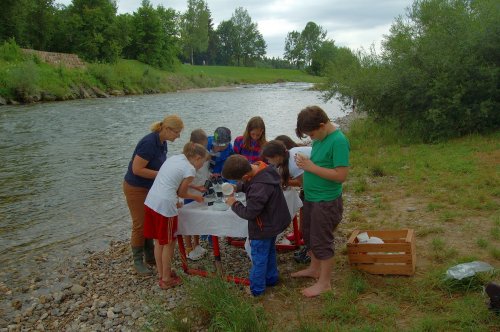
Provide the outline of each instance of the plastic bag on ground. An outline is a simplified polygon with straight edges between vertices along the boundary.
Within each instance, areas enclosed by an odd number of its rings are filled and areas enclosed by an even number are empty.
[[[478,261],[474,261],[467,263],[459,264],[448,269],[446,273],[447,278],[461,280],[465,278],[470,277],[474,275],[478,272],[487,272],[495,269],[489,264],[484,262]]]

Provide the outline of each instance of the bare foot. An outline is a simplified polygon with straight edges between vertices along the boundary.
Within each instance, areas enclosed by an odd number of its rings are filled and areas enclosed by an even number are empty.
[[[318,279],[320,275],[320,273],[318,270],[314,270],[309,268],[302,270],[292,273],[291,272],[291,277],[297,278],[298,277],[306,277]]]
[[[331,290],[331,285],[324,285],[317,283],[314,284],[314,285],[304,289],[301,292],[303,295],[310,298],[313,297],[320,295],[320,294]]]

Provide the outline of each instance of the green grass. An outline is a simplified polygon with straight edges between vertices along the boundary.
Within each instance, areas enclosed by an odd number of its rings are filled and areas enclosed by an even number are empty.
[[[182,306],[178,307],[172,314],[157,304],[152,304],[153,309],[148,317],[146,328],[152,331],[195,331],[197,326],[203,326],[212,331],[268,331],[268,325],[267,316],[263,308],[257,305],[255,300],[246,294],[235,285],[228,283],[219,277],[207,278],[196,278],[184,279],[184,286],[189,296]]]
[[[333,290],[315,299],[304,299],[299,290],[311,284],[312,280],[298,280],[291,278],[282,270],[282,284],[266,291],[264,296],[257,299],[250,298],[235,286],[228,286],[227,290],[213,290],[212,279],[200,279],[200,288],[185,295],[189,302],[198,303],[194,310],[198,321],[189,317],[189,310],[175,312],[172,316],[177,323],[171,325],[169,330],[250,331],[262,329],[273,331],[496,331],[500,325],[500,317],[487,309],[488,299],[482,290],[486,283],[499,280],[499,271],[483,273],[461,280],[445,279],[446,271],[457,264],[479,260],[497,266],[500,259],[500,215],[497,207],[500,202],[499,185],[500,133],[481,136],[469,136],[434,145],[423,144],[414,138],[404,137],[388,125],[380,125],[365,119],[352,124],[351,131],[347,133],[351,143],[351,171],[345,189],[344,218],[335,237],[346,239],[353,229],[416,229],[417,270],[414,276],[381,276],[355,272],[349,265],[344,244],[336,252],[332,281]],[[235,316],[233,307],[248,311],[249,321]],[[280,258],[280,264],[293,264],[292,253]],[[239,327],[230,326],[216,323],[235,320]],[[198,297],[205,292],[218,295],[203,299]],[[257,316],[263,325],[257,325],[252,319]],[[409,212],[408,206],[416,208]],[[206,322],[200,326],[200,320]]]
[[[217,66],[200,66],[182,65],[179,72],[188,77],[209,77],[215,80],[224,81],[228,84],[238,84],[245,83],[249,84],[262,83],[295,82],[303,82],[318,83],[323,82],[323,79],[319,77],[309,75],[303,71],[290,69],[273,69],[265,68],[243,67]]]
[[[122,59],[113,64],[86,64],[85,68],[68,69],[62,66],[54,66],[45,63],[35,56],[23,54],[15,44],[5,43],[0,46],[0,96],[10,100],[22,102],[29,102],[41,100],[64,100],[80,98],[82,94],[82,88],[90,92],[93,86],[113,95],[173,92],[186,89],[215,87],[239,84],[273,83],[282,82],[301,82],[320,83],[325,79],[309,75],[302,71],[289,69],[278,69],[239,67],[180,65],[176,72],[169,72],[160,70],[135,60],[128,60]]]

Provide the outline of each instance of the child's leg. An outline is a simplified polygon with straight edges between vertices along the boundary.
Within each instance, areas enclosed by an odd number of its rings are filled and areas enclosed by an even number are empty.
[[[190,255],[189,254],[195,247],[192,243],[192,236],[188,235],[186,235],[185,237],[184,235],[184,240],[186,252],[186,255]]]
[[[310,202],[304,201],[303,212],[301,215],[301,225],[304,239],[306,246],[310,246],[313,241],[311,238],[311,221],[314,205]],[[311,261],[308,267],[305,269],[300,270],[291,274],[292,277],[302,277],[319,278],[320,272],[320,262],[311,254]]]
[[[279,273],[277,265],[277,259],[276,246],[272,244],[269,248],[268,260],[267,264],[266,273],[266,286],[273,286],[277,284],[279,279]],[[273,244],[276,240],[276,237],[273,238]]]
[[[196,248],[199,244],[200,246],[200,239],[199,235],[194,235],[193,237],[192,235],[193,241],[193,248]]]
[[[319,261],[311,252],[310,254],[311,260],[310,264],[306,269],[300,270],[291,274],[291,277],[305,277],[314,278],[316,279],[320,277],[321,267],[320,259]]]
[[[332,270],[333,270],[334,257],[324,260],[318,260],[320,264],[320,271],[319,278],[315,284],[307,288],[302,290],[302,294],[307,297],[312,297],[317,296],[324,292],[331,290],[331,282],[330,282]],[[314,254],[311,256],[314,257]]]
[[[161,280],[163,275],[162,266],[162,254],[163,248],[164,246],[159,244],[159,242],[156,238],[154,241],[155,242],[154,247],[154,254],[157,268],[158,274],[159,279]]]
[[[319,295],[324,292],[331,290],[331,284],[330,280],[334,261],[334,231],[342,219],[343,207],[342,196],[332,201],[314,203],[314,207],[312,213],[312,217],[315,222],[311,227],[311,239],[315,240],[311,244],[311,263],[319,264],[319,273],[317,282],[312,286],[302,290],[302,294],[308,297],[313,297]]]
[[[256,296],[261,295],[265,291],[266,285],[266,273],[268,262],[269,250],[270,246],[274,246],[274,242],[273,239],[265,239],[261,240],[250,240],[252,261],[252,265],[250,273],[250,289],[253,295]]]
[[[163,246],[162,257],[161,255],[162,265],[162,280],[165,282],[169,282],[172,277],[172,271],[171,266],[174,253],[175,245],[175,240],[173,240],[173,241]]]

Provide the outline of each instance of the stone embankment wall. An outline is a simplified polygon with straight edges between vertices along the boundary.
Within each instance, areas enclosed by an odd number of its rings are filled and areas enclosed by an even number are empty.
[[[64,66],[68,68],[81,68],[85,67],[85,63],[75,54],[62,53],[41,51],[30,49],[22,49],[23,52],[27,54],[33,54],[39,57],[43,61],[52,65],[60,65]]]

